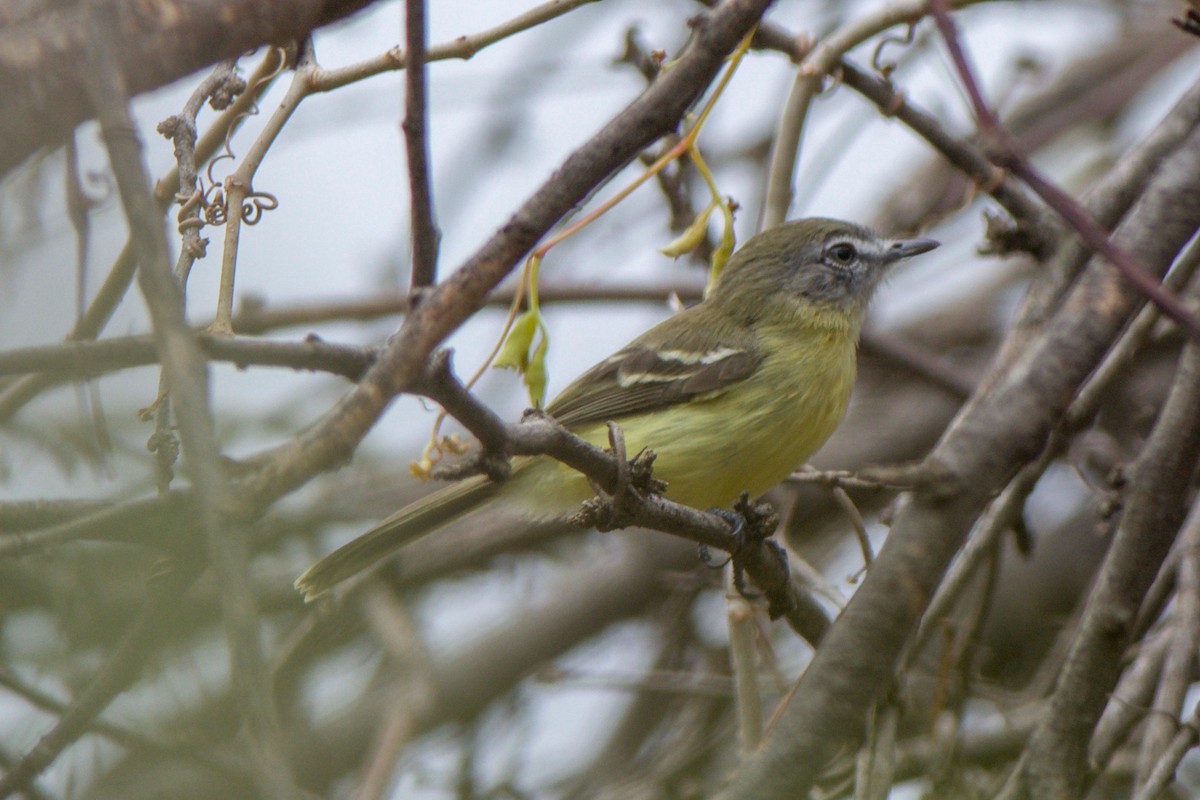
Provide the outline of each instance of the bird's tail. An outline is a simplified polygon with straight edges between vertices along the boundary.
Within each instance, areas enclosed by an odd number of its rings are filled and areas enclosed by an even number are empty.
[[[446,487],[404,507],[375,527],[316,562],[295,581],[294,586],[304,594],[306,602],[313,600],[340,582],[374,565],[403,546],[431,532],[473,509],[496,494],[502,485],[478,475]]]

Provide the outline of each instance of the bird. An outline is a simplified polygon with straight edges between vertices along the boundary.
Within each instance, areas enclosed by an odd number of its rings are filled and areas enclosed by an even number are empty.
[[[844,415],[856,374],[856,351],[866,311],[878,285],[894,264],[940,246],[929,238],[892,239],[854,223],[826,218],[808,218],[782,223],[752,237],[731,256],[702,301],[671,316],[577,377],[544,411],[579,437],[604,447],[610,421],[620,424],[628,452],[654,450],[653,475],[666,483],[665,498],[702,509],[730,504],[744,492],[755,498],[787,477],[828,439]],[[397,511],[372,529],[320,559],[294,582],[310,602],[342,581],[377,564],[408,543],[484,505],[500,501],[534,520],[564,516],[595,493],[585,476],[546,456],[516,458],[510,478],[500,483],[479,475],[450,485]]]

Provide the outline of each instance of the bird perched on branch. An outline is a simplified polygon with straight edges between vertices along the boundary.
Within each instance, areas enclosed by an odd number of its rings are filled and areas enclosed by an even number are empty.
[[[939,243],[929,239],[890,240],[849,222],[815,218],[785,223],[754,236],[732,256],[704,301],[663,321],[577,378],[545,410],[557,421],[587,441],[603,446],[608,436],[607,421],[620,424],[629,453],[646,447],[655,451],[654,476],[667,482],[666,498],[700,508],[729,504],[744,491],[755,497],[785,478],[825,442],[843,416],[856,373],[856,350],[867,305],[885,273],[898,261],[933,250]],[[376,564],[405,544],[492,500],[513,503],[534,518],[563,515],[594,494],[583,475],[545,456],[517,459],[510,479],[500,484],[481,476],[455,483],[406,507],[310,567],[294,584],[311,601],[339,582]]]

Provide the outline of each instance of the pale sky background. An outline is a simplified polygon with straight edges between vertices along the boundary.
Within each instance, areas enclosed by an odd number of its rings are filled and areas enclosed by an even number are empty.
[[[481,52],[471,60],[434,63],[429,68],[434,195],[443,234],[439,269],[443,275],[462,262],[565,157],[639,93],[644,82],[631,68],[611,66],[629,25],[638,24],[644,43],[677,54],[686,37],[679,20],[699,10],[695,3],[604,0]],[[243,232],[237,291],[261,296],[269,305],[358,297],[407,284],[407,181],[399,126],[404,77],[398,72],[306,100],[261,167],[254,187],[277,195],[280,207]],[[0,342],[5,348],[56,342],[73,320],[74,246],[61,202],[61,152],[0,185],[0,220],[11,241],[0,254]],[[878,198],[890,193],[927,150],[901,124],[883,121],[847,89],[814,102],[799,169],[799,197],[792,214],[869,219]],[[490,718],[479,767],[482,783],[513,772],[525,786],[545,786],[569,769],[603,720],[615,719],[623,693],[556,686],[529,690],[533,702],[520,718]],[[1066,10],[1037,3],[1000,3],[970,9],[957,16],[987,91],[1011,81],[1006,69],[1015,51],[1035,55],[1052,69],[1116,28],[1111,14],[1079,2]],[[650,185],[546,260],[543,279],[659,283],[688,268],[655,252],[670,239],[657,190]],[[988,276],[999,264],[973,255],[983,226],[977,215],[934,233],[945,245],[887,286],[875,307],[875,324],[896,323]],[[293,427],[325,412],[346,388],[341,380],[260,368],[246,373],[216,365],[213,392],[224,430],[233,416],[255,420],[289,408]],[[582,370],[670,312],[663,306],[549,308],[551,395]],[[771,129],[789,89],[794,68],[779,55],[750,53],[699,141],[706,154],[727,152]],[[442,594],[427,598],[421,613],[433,649],[451,650],[479,634],[481,605],[498,618],[554,590],[540,569],[520,566],[502,580],[494,573],[457,582],[439,593],[470,592],[477,600],[467,608]],[[88,468],[64,472],[21,436],[0,432],[0,499],[112,493],[113,483]],[[402,6],[388,1],[316,36],[316,56],[327,68],[346,65],[381,52],[402,40]],[[965,131],[970,121],[940,49],[901,69],[898,78],[913,99]],[[534,5],[532,0],[439,0],[430,3],[430,44],[490,27]],[[364,444],[358,458],[412,460],[426,436],[432,413],[408,399],[398,401]],[[631,677],[643,666],[645,628],[622,625],[561,662]],[[171,164],[171,145],[152,130],[159,120],[178,110],[198,79],[194,76],[138,99],[134,109],[151,172],[161,176]],[[435,738],[410,757],[395,797],[437,800],[451,795],[428,784],[453,769],[449,749]],[[125,238],[120,209],[111,195],[94,215],[87,287],[94,291]],[[459,375],[471,372],[499,333],[500,311],[481,313],[452,340]],[[107,407],[123,414],[154,398],[158,371],[144,368],[101,381]],[[207,229],[210,256],[195,267],[189,288],[189,314],[199,323],[212,317],[222,230]],[[1119,136],[1131,143],[1172,103],[1180,80],[1195,73],[1193,57],[1139,103],[1138,122],[1123,119]],[[738,167],[717,173],[718,186],[745,206],[736,223],[740,241],[755,231],[761,176]],[[524,390],[510,373],[487,376],[480,391],[503,415],[514,419],[527,404]],[[75,392],[66,386],[21,413],[17,422],[31,431],[75,410]],[[813,18],[814,3],[780,0],[767,18],[792,31],[824,31],[834,20]],[[320,326],[320,336],[332,342],[378,344],[399,322]],[[193,666],[195,680],[166,688],[181,702],[207,680],[219,685],[225,664],[223,642],[213,641],[213,663]],[[9,744],[20,752],[42,732],[45,720],[8,695],[0,695],[0,718],[26,717],[28,739]],[[122,466],[117,484],[133,497],[152,491],[149,457]],[[105,333],[118,335],[146,330],[140,300],[132,293]],[[285,74],[233,142],[241,155],[286,87]],[[279,441],[279,428],[263,424],[258,432],[240,430],[230,455],[240,456]],[[344,682],[369,672],[378,653],[352,653],[330,667],[330,677]],[[19,223],[30,182],[43,186],[39,227]],[[104,169],[93,125],[82,128],[85,169]],[[87,767],[85,757],[62,759],[46,778],[52,785]],[[340,701],[336,682],[317,686],[318,705]],[[136,717],[140,700],[123,697],[112,713]],[[29,621],[27,639],[9,643],[38,647],[37,621]],[[712,603],[713,637],[723,637],[720,605]],[[1048,166],[1066,175],[1079,166],[1062,157]],[[797,669],[807,655],[798,647],[785,655]],[[847,17],[879,3],[845,3]],[[860,65],[870,61],[869,45],[851,54]],[[300,338],[306,330],[270,333],[271,338]],[[130,439],[139,445],[152,431],[148,424]],[[511,116],[497,127],[497,111],[507,108]],[[100,758],[108,746],[91,743]]]

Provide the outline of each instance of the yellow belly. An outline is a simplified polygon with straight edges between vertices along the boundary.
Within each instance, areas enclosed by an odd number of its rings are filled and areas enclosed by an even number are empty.
[[[829,332],[820,346],[802,348],[816,357],[768,346],[775,355],[767,358],[752,377],[715,397],[616,422],[621,425],[630,458],[645,447],[655,451],[654,476],[667,482],[667,498],[694,507],[728,506],[745,490],[754,498],[786,478],[826,441],[842,418],[855,377],[855,343],[842,332]],[[533,491],[523,493],[532,513],[558,512],[574,506],[594,494],[585,478],[556,462],[532,463],[521,477]],[[583,438],[602,447],[608,447],[608,428],[600,423],[576,431]],[[795,341],[774,343],[780,348],[795,347]]]

